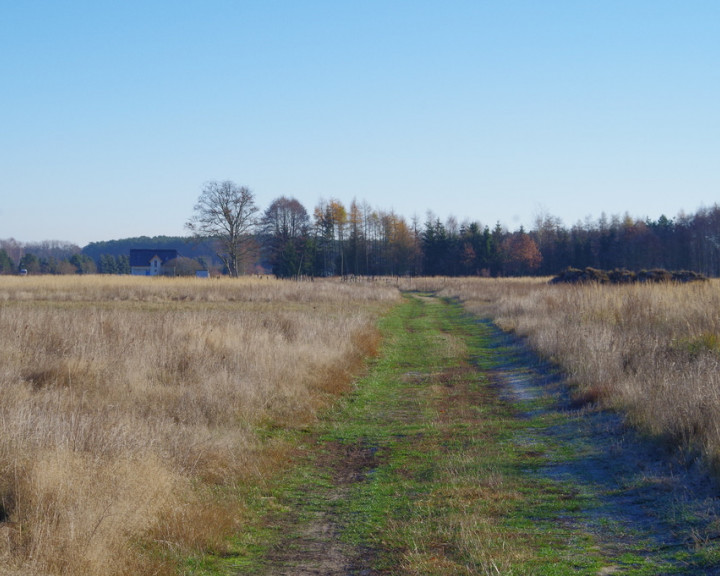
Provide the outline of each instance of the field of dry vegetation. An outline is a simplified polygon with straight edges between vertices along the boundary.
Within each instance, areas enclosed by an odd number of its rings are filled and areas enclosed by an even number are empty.
[[[176,560],[197,552],[222,550],[231,534],[241,532],[246,512],[238,487],[263,481],[288,463],[288,444],[270,428],[304,428],[345,389],[379,342],[374,321],[400,298],[397,287],[383,283],[285,282],[266,279],[216,280],[49,276],[36,278],[0,277],[0,575],[107,575],[176,574]],[[460,298],[470,312],[494,318],[500,326],[527,338],[532,347],[561,367],[573,385],[576,404],[622,410],[633,425],[670,441],[720,470],[720,282],[624,286],[549,285],[545,279],[415,279],[402,282],[401,289],[440,291],[441,295]]]
[[[577,405],[597,405],[626,412],[629,423],[651,434],[664,438],[693,458],[700,454],[718,476],[720,472],[720,280],[690,284],[640,284],[619,286],[581,285],[548,285],[544,279],[495,280],[490,279],[444,280],[441,294],[459,297],[471,312],[492,316],[501,327],[525,337],[534,349],[560,366],[574,386],[574,397]]]
[[[0,278],[0,574],[91,574],[102,576],[175,573],[174,559],[201,550],[222,550],[225,540],[243,524],[243,504],[232,487],[259,481],[287,462],[287,448],[279,439],[269,440],[260,432],[269,427],[303,427],[348,386],[352,376],[378,344],[374,320],[400,297],[396,289],[382,284],[298,283],[262,279],[206,280],[88,277]]]

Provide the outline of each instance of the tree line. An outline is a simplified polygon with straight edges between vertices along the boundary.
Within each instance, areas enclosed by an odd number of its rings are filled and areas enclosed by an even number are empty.
[[[148,237],[92,243],[82,249],[69,243],[51,242],[24,245],[13,240],[0,240],[0,273],[9,274],[24,268],[29,273],[87,273],[130,274],[129,253],[130,248],[171,248],[221,273],[232,275],[271,272],[279,277],[368,276],[404,275],[491,276],[556,275],[564,269],[688,270],[714,277],[720,276],[720,205],[669,218],[663,214],[657,220],[633,218],[627,214],[586,220],[567,227],[554,215],[538,215],[532,228],[510,231],[499,223],[491,227],[478,221],[449,218],[444,221],[429,211],[424,218],[410,218],[353,200],[347,205],[338,199],[322,200],[310,211],[296,198],[285,196],[274,199],[265,210],[260,210],[250,189],[226,181],[206,183],[187,225],[190,237]]]
[[[553,275],[568,267],[641,270],[650,269],[690,270],[709,276],[720,276],[720,206],[699,209],[694,215],[680,215],[672,220],[664,215],[655,220],[603,215],[596,221],[588,219],[569,228],[553,215],[540,215],[528,232],[522,227],[512,233],[498,223],[492,228],[477,221],[466,220],[461,223],[453,216],[444,222],[429,211],[422,222],[416,217],[410,221],[392,211],[381,211],[354,200],[347,206],[337,199],[319,202],[311,214],[297,199],[283,196],[275,200],[260,214],[250,190],[227,181],[209,183],[203,191],[186,228],[199,239],[216,238],[219,256],[231,275],[242,274],[252,262],[264,261],[278,277],[349,275],[471,275],[494,276]]]
[[[12,239],[0,240],[0,274],[16,274],[20,272],[30,274],[93,274],[97,273],[110,274],[130,274],[129,255],[118,255],[102,254],[96,259],[84,254],[80,248],[74,245],[65,243],[56,243],[64,247],[48,251],[42,246],[48,246],[49,242],[24,244]]]
[[[206,267],[213,258],[212,245],[190,243],[186,237],[156,236],[152,237],[142,236],[141,237],[92,242],[82,248],[74,244],[60,241],[47,241],[36,243],[22,243],[12,239],[0,240],[0,274],[15,274],[24,269],[29,274],[130,274],[131,270],[129,256],[130,250],[138,248],[149,248],[161,250],[173,249],[199,263],[201,267]]]
[[[71,243],[60,241],[46,241],[34,243],[21,243],[10,237],[10,239],[0,240],[0,274],[14,274],[22,271],[32,274],[60,274],[93,273],[97,272],[97,265],[93,259],[83,254],[79,246]]]
[[[714,277],[720,276],[720,207],[716,204],[709,208],[702,208],[693,214],[681,214],[672,219],[662,214],[657,220],[632,218],[628,215],[608,217],[604,214],[597,221],[586,221],[566,229],[555,217],[547,216],[538,219],[532,234],[543,257],[538,274],[554,274],[569,266],[577,268],[592,267],[609,270],[616,269],[641,270],[645,269],[688,270]]]
[[[379,211],[353,201],[347,209],[337,200],[322,203],[315,208],[311,219],[293,201],[282,197],[273,204],[262,220],[263,242],[274,272],[281,277],[300,273],[314,275],[354,274],[359,275],[401,275],[494,276],[555,275],[567,268],[625,269],[638,271],[655,269],[688,270],[714,277],[720,276],[720,205],[701,209],[691,215],[682,214],[672,219],[663,215],[655,220],[616,215],[577,223],[568,228],[557,218],[550,215],[539,216],[531,229],[510,231],[498,223],[491,227],[478,221],[458,221],[452,217],[443,221],[429,212],[421,222],[416,218],[410,221],[393,212]],[[304,223],[297,232],[277,224],[277,202],[285,210],[292,209],[300,215],[294,219]]]

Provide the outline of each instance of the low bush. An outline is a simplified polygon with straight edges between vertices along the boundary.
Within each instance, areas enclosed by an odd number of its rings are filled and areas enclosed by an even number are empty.
[[[583,283],[616,284],[651,283],[678,282],[684,283],[691,282],[706,281],[709,279],[701,274],[690,271],[668,271],[663,269],[643,270],[637,273],[626,269],[617,269],[606,271],[589,267],[582,270],[570,267],[561,272],[549,282],[553,284],[566,283],[572,284]]]

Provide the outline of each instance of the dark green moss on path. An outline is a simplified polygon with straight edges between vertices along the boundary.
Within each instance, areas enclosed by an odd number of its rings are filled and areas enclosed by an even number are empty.
[[[487,322],[468,316],[457,303],[426,295],[410,294],[382,320],[383,346],[363,377],[314,430],[303,432],[279,431],[297,444],[297,462],[283,477],[245,494],[257,514],[235,541],[231,556],[193,559],[186,564],[187,574],[373,575],[384,574],[456,575],[463,574],[720,574],[718,504],[711,487],[671,466],[667,456],[625,430],[617,416],[569,409],[561,379],[518,343]]]

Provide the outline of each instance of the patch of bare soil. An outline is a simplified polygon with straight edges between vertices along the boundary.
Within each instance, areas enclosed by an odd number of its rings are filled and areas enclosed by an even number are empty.
[[[323,487],[322,503],[313,510],[310,518],[294,518],[283,527],[284,536],[278,546],[266,557],[264,573],[270,576],[376,576],[376,572],[369,568],[374,555],[372,550],[351,546],[341,540],[342,520],[334,509],[333,502],[344,499],[350,487],[357,482],[361,482],[376,468],[379,455],[373,446],[348,446],[337,443],[324,444],[325,451],[317,456],[316,465],[328,471],[332,480],[331,487]],[[310,493],[318,487],[308,487],[309,491],[306,496],[310,502],[316,501],[320,495]],[[300,503],[298,509],[313,508]]]
[[[519,416],[538,423],[515,440],[526,446],[534,446],[545,455],[546,463],[533,473],[561,484],[582,497],[586,505],[574,515],[558,519],[578,532],[591,536],[603,554],[613,565],[604,569],[604,574],[621,573],[629,569],[649,570],[656,574],[720,574],[720,564],[694,566],[690,557],[700,555],[717,558],[717,548],[720,537],[720,501],[717,487],[700,465],[666,449],[659,442],[643,437],[626,425],[621,415],[598,410],[591,406],[578,409],[572,405],[565,384],[518,340],[495,329],[497,342],[504,361],[491,375],[505,398],[519,407]]]

